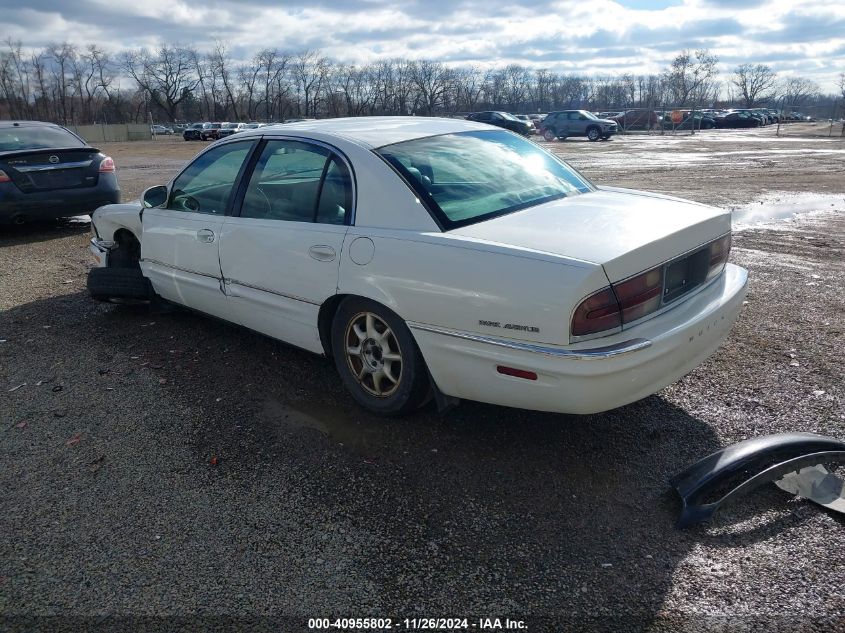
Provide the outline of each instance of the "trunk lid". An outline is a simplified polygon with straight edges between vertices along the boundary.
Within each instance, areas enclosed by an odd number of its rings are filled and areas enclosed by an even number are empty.
[[[0,170],[4,171],[18,188],[25,193],[62,189],[92,187],[97,185],[101,158],[98,149],[89,147],[76,148],[23,150],[0,153]]]
[[[731,228],[731,214],[724,210],[668,196],[618,188],[602,187],[597,191],[558,200],[489,220],[450,231],[451,234],[582,260],[602,265],[611,282],[617,282],[679,256],[729,232]]]

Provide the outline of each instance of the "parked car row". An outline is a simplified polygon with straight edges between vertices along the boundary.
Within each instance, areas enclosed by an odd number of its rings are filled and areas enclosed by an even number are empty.
[[[205,122],[191,124],[184,128],[182,134],[184,141],[190,141],[197,140],[204,141],[217,140],[248,129],[255,129],[266,126],[268,124],[253,122],[249,123],[231,122]]]

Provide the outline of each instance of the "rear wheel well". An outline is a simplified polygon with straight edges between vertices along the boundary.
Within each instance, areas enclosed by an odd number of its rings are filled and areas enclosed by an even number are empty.
[[[331,332],[333,320],[338,308],[344,299],[355,295],[338,294],[329,298],[321,305],[318,315],[318,330],[324,353],[328,358],[332,358]]]
[[[141,250],[139,241],[132,232],[127,229],[118,229],[115,233],[113,238],[117,246],[110,251],[108,259],[108,266],[118,268],[140,268],[140,262]]]

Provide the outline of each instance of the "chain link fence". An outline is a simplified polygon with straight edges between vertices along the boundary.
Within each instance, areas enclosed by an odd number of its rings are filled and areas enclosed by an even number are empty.
[[[658,108],[632,108],[625,110],[593,110],[594,114],[602,118],[613,120],[617,123],[619,132],[624,134],[639,133],[664,135],[669,134],[694,134],[701,130],[707,130],[715,127],[715,121],[698,107],[662,106]]]
[[[777,129],[777,136],[828,137],[840,138],[845,137],[845,101],[839,100],[830,105],[820,106],[809,106],[797,104],[780,103],[777,107],[780,116]]]

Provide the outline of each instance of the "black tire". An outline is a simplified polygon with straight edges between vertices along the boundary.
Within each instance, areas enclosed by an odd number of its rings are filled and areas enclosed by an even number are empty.
[[[148,279],[144,277],[140,268],[123,268],[97,267],[88,272],[87,287],[92,298],[97,300],[118,303],[136,303],[147,302],[154,296]]]
[[[587,137],[591,142],[599,141],[602,137],[600,129],[598,127],[592,126],[587,129]]]
[[[422,404],[428,395],[430,385],[424,360],[409,330],[401,318],[380,304],[363,298],[351,297],[342,302],[333,319],[331,332],[332,354],[343,384],[359,405],[376,414],[388,416],[399,416],[412,412]],[[368,330],[363,338],[355,330],[355,325],[367,319],[367,315],[372,315],[376,332],[385,338],[377,342]],[[348,354],[349,339],[362,351],[357,354]],[[399,359],[383,360],[382,355],[388,353]],[[394,375],[395,381],[384,377],[390,373]],[[381,374],[382,378],[376,381],[375,374]],[[380,390],[385,391],[382,395],[374,394]],[[368,348],[369,357],[365,359],[365,352]],[[399,363],[398,376],[395,364]],[[384,384],[391,389],[381,389]],[[389,363],[390,372],[385,371]]]

